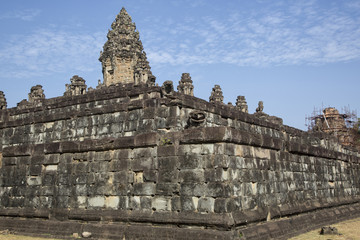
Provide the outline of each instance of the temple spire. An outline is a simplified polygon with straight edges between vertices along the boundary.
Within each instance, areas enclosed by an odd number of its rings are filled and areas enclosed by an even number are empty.
[[[155,77],[152,75],[142,43],[140,40],[139,33],[136,29],[136,25],[132,20],[130,16],[123,7],[120,12],[116,17],[115,21],[112,24],[107,36],[108,40],[104,45],[99,59],[102,63],[102,67],[104,82],[105,86],[122,83],[122,84],[133,83],[136,85],[143,83],[150,85],[154,85],[155,81]]]

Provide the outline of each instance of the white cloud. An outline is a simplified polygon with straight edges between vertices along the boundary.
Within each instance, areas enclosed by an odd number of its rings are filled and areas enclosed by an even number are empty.
[[[42,12],[38,9],[25,9],[23,10],[13,11],[1,14],[0,16],[0,20],[3,19],[19,19],[25,21],[31,21]]]
[[[349,13],[347,5],[339,3],[323,7],[316,1],[297,1],[292,4],[281,2],[277,6],[273,6],[247,13],[237,14],[236,10],[223,13],[225,17],[221,18],[213,16],[200,17],[169,26],[165,23],[158,26],[157,30],[146,30],[146,37],[143,38],[149,55],[149,59],[152,64],[191,64],[214,63],[228,63],[243,66],[283,65],[304,64],[320,64],[353,60],[360,58],[360,16],[358,12]],[[159,58],[159,49],[164,54],[170,56]],[[167,27],[169,31],[161,31]],[[185,41],[188,47],[184,49]]]
[[[141,29],[140,34],[151,65],[164,66],[168,64],[172,65],[213,64],[222,63],[243,66],[255,66],[312,64],[316,65],[327,63],[349,61],[360,58],[360,14],[356,11],[348,12],[360,5],[347,3],[343,6],[322,7],[317,5],[317,1],[297,1],[291,4],[279,1],[275,4],[270,4],[267,8],[240,12],[236,9],[225,9],[221,17],[213,15],[209,16],[184,16],[184,22],[169,18],[163,20],[161,16],[149,17],[142,20],[156,27]],[[50,28],[37,30],[28,35],[11,36],[0,43],[0,74],[4,77],[30,77],[47,75],[58,72],[98,71],[100,67],[98,60],[99,52],[106,40],[106,32],[93,33],[81,31],[75,33],[67,31],[59,30],[55,25]],[[22,12],[0,15],[0,19],[9,18],[18,18],[24,20],[30,20],[41,12],[37,10],[27,10]],[[202,0],[196,4],[205,4]]]
[[[56,72],[75,71],[93,71],[99,69],[99,63],[97,60],[102,46],[106,40],[105,33],[78,33],[76,34],[59,30],[42,29],[34,32],[29,35],[19,35],[4,43],[0,47],[0,63],[3,67],[0,71],[1,77],[32,77],[48,75]]]

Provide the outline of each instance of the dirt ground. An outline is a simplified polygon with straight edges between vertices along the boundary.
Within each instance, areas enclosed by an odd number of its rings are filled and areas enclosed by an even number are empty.
[[[359,218],[335,224],[330,225],[337,228],[340,235],[320,235],[319,233],[320,229],[309,232],[290,239],[291,240],[360,240],[360,218]],[[15,235],[10,232],[6,231],[0,231],[0,240],[57,240],[53,238],[47,238],[31,237],[19,235]]]
[[[290,239],[291,240],[360,240],[360,218],[350,220],[343,222],[335,224],[329,225],[337,228],[340,235],[319,235],[320,229],[309,232],[295,237]]]

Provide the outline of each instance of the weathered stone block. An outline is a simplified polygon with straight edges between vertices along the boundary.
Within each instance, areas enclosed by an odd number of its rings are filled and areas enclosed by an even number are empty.
[[[142,171],[146,169],[157,169],[158,167],[158,163],[156,159],[152,157],[148,157],[146,158],[136,158],[131,161],[130,162],[130,168],[134,171]]]
[[[181,210],[184,211],[196,211],[197,209],[198,202],[198,198],[196,197],[184,196],[180,196]]]
[[[120,196],[108,196],[106,197],[105,198],[105,207],[108,208],[114,209],[118,209],[120,200],[119,197]]]
[[[141,196],[132,196],[131,198],[130,196],[129,203],[129,208],[133,210],[139,210],[141,207],[140,202],[141,204],[140,197]]]
[[[126,183],[128,180],[128,171],[125,170],[125,171],[114,172],[113,175],[113,177],[112,182],[115,183]]]
[[[152,182],[156,183],[158,180],[158,170],[145,170],[143,173],[143,181],[146,182]]]
[[[215,199],[210,197],[201,197],[200,199],[199,197],[198,207],[198,211],[201,212],[209,213],[210,212],[214,212],[214,209]]]
[[[105,197],[103,196],[96,196],[94,197],[89,197],[88,200],[88,204],[89,208],[101,208],[105,206]]]
[[[48,209],[52,208],[53,204],[53,197],[51,196],[41,196],[39,197],[41,206],[45,208],[50,208]]]
[[[33,176],[37,176],[41,175],[42,169],[43,166],[41,165],[30,165],[30,175]]]
[[[67,196],[56,196],[56,201],[54,202],[57,204],[53,206],[56,208],[68,208],[69,206],[69,199],[71,199]],[[33,201],[35,200],[34,198]]]
[[[176,183],[157,183],[156,186],[156,195],[171,196],[175,194],[178,194],[180,190],[180,184]]]
[[[44,158],[44,156],[42,155],[35,155],[31,157],[31,165],[39,165],[43,164]]]
[[[77,196],[76,199],[77,207],[82,209],[86,208],[88,204],[87,201],[87,197],[85,196]]]
[[[140,196],[140,208],[143,210],[151,210],[152,206],[152,201],[153,197],[147,196]]]
[[[155,195],[156,191],[156,184],[151,182],[148,182],[144,183],[134,183],[133,185],[134,189],[133,190],[135,195],[142,196],[146,195],[150,196],[151,195]]]
[[[122,159],[120,160],[112,160],[110,161],[108,170],[114,172],[119,171],[123,171],[128,169],[129,165],[129,161],[126,159]]]
[[[42,180],[41,176],[31,176],[27,178],[27,183],[29,186],[40,185],[42,184]]]
[[[270,159],[270,151],[269,149],[255,148],[254,149],[254,156],[257,158],[266,159]]]
[[[178,166],[179,158],[174,156],[171,156],[167,157],[159,157],[158,160],[158,165],[159,169],[174,170],[176,170]]]
[[[231,189],[229,185],[225,183],[219,182],[211,182],[207,184],[206,194],[209,196],[214,197],[229,197],[231,194]]]
[[[64,185],[59,185],[57,188],[57,194],[60,196],[70,196],[71,194],[71,190],[70,186]]]
[[[129,197],[125,196],[119,196],[119,209],[124,210],[128,209],[129,207]]]
[[[174,170],[160,169],[158,173],[158,180],[160,183],[169,182],[177,182],[179,181],[178,176],[179,176],[179,172],[178,170]]]
[[[74,184],[86,184],[87,182],[87,175],[85,174],[79,174],[77,175],[72,175],[71,177],[73,185]]]
[[[45,196],[53,196],[54,194],[54,188],[56,187],[52,186],[44,186],[40,188],[40,195]]]
[[[202,183],[181,183],[180,186],[180,195],[183,196],[196,196],[200,197],[201,196],[205,196],[207,193],[207,185]]]
[[[80,184],[75,186],[75,191],[76,195],[87,195],[88,190],[87,192],[87,190],[88,186],[84,184]]]
[[[194,182],[201,183],[205,181],[204,172],[204,170],[202,169],[197,169],[195,170],[180,170],[179,175],[179,181],[182,182]]]
[[[190,169],[203,168],[204,164],[204,157],[200,155],[190,153],[179,157],[178,162],[179,160],[179,168],[182,169]]]
[[[159,197],[155,196],[152,200],[151,205],[153,210],[160,211],[171,211],[171,198],[169,197]]]
[[[174,145],[170,145],[168,146],[158,146],[157,151],[157,155],[158,157],[162,157],[175,156],[176,149]]]
[[[228,168],[230,166],[230,162],[231,158],[229,156],[216,154],[215,156],[214,154],[214,167],[217,168]]]
[[[58,165],[54,164],[50,164],[52,165],[45,165],[44,167],[44,171],[47,172],[55,171],[56,172],[58,168]]]

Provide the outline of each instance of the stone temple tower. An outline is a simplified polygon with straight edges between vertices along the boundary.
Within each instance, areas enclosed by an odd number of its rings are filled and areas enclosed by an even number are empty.
[[[136,85],[143,84],[147,84],[151,87],[155,82],[155,78],[152,74],[142,43],[140,40],[139,33],[136,29],[135,23],[133,23],[131,18],[125,9],[123,7],[112,24],[107,36],[108,40],[104,45],[99,60],[102,64],[102,69],[104,82],[104,86],[108,86],[118,84],[127,84],[132,83]]]

